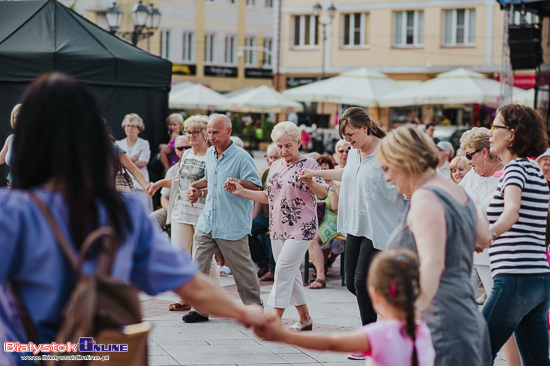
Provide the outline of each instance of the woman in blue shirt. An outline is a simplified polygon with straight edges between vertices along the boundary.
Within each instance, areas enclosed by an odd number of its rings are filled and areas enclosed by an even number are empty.
[[[96,99],[85,85],[64,74],[53,73],[40,76],[25,93],[14,134],[12,171],[15,190],[0,194],[0,281],[0,343],[11,341],[26,343],[29,339],[19,321],[18,310],[14,308],[12,294],[5,289],[6,280],[11,280],[19,292],[40,343],[52,343],[60,325],[62,311],[74,287],[78,276],[64,257],[50,226],[30,196],[29,191],[35,193],[48,207],[66,237],[78,249],[84,238],[95,228],[109,224],[115,230],[119,244],[111,275],[116,279],[133,282],[139,289],[149,294],[172,290],[197,308],[218,316],[236,319],[246,325],[267,324],[260,307],[245,307],[232,301],[198,272],[196,266],[184,252],[173,247],[153,226],[140,202],[134,197],[118,194],[115,189],[112,165],[116,159]],[[26,364],[17,353],[0,353],[0,365]],[[85,260],[83,270],[86,275],[95,271],[95,257]]]

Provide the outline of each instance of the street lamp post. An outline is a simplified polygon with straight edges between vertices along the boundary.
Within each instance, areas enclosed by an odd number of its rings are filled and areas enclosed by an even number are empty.
[[[330,6],[326,9],[328,17],[327,21],[323,22],[319,20],[320,16],[323,11],[323,7],[317,2],[313,7],[313,14],[315,17],[317,26],[318,24],[322,25],[322,36],[323,40],[322,45],[322,62],[321,79],[325,79],[325,56],[326,51],[325,49],[327,36],[326,38],[326,25],[331,24],[337,10],[331,2]]]
[[[110,30],[110,33],[121,37],[131,41],[134,46],[137,46],[138,41],[141,39],[146,39],[152,36],[159,27],[161,18],[161,13],[151,2],[149,8],[142,4],[142,0],[141,0],[132,8],[132,14],[134,26],[134,30],[126,32],[118,32],[124,14],[114,1],[113,6],[106,10],[106,20]]]

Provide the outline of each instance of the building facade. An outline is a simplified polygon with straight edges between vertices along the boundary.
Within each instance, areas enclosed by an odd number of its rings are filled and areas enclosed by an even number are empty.
[[[323,10],[317,19],[314,14],[314,6],[318,0],[293,0],[284,2],[280,13],[281,21],[280,43],[281,61],[277,86],[282,90],[308,83],[324,75],[331,76],[360,67],[369,67],[386,74],[396,80],[427,80],[439,73],[459,67],[465,67],[482,73],[492,78],[497,78],[500,71],[502,53],[504,16],[498,3],[492,0],[321,0]],[[533,87],[534,71],[519,72],[518,83],[523,82],[523,88]],[[378,110],[370,111],[388,127],[391,117],[389,110]],[[535,22],[538,18],[529,12],[524,18],[518,13],[515,18],[520,22]],[[337,112],[335,105],[321,107],[333,117]],[[336,10],[333,17],[329,17],[329,9],[332,4]],[[320,106],[312,106],[319,112]]]
[[[272,86],[274,4],[274,0],[153,0],[154,6],[160,10],[162,18],[159,30],[150,38],[139,41],[138,47],[169,60],[173,63],[173,79],[175,83],[182,81],[200,82],[218,91],[224,92],[265,84]],[[112,0],[79,0],[76,4],[77,11],[103,28],[108,29],[104,14],[108,7],[112,6]],[[131,31],[133,27],[131,12],[132,7],[137,4],[137,0],[122,0],[116,3],[124,13],[120,31]],[[71,1],[64,1],[65,5],[71,6]]]

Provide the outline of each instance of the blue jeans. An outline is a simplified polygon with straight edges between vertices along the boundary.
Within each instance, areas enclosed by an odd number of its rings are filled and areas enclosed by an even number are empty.
[[[486,320],[488,325],[491,343],[493,360],[500,349],[514,332],[516,341],[524,365],[550,365],[548,349],[549,340],[546,319],[546,314],[550,305],[550,276],[540,276],[532,275],[524,276],[502,275],[494,278],[494,285],[486,303],[482,309],[482,313]]]

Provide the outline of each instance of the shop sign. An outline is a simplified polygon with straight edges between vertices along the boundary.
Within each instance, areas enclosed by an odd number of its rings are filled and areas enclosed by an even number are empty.
[[[234,67],[230,67],[212,66],[205,66],[204,69],[204,75],[206,76],[227,77],[237,77],[238,68]]]
[[[273,78],[273,74],[271,69],[247,68],[245,70],[245,77],[248,78],[264,78],[269,79]]]
[[[174,74],[192,76],[196,75],[196,65],[177,64],[173,64],[172,67],[172,73]]]
[[[314,77],[287,77],[286,80],[286,86],[287,88],[291,88],[306,85],[317,81],[321,79],[320,78]]]

